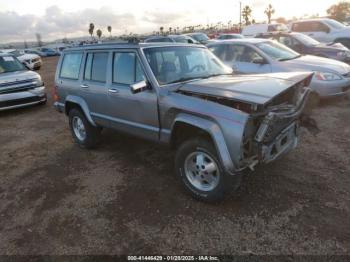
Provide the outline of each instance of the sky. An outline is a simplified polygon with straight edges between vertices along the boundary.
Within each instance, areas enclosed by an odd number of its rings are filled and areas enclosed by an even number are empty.
[[[208,24],[220,22],[226,23],[231,20],[234,24],[239,21],[239,0],[217,0],[213,1],[203,0],[96,0],[73,1],[69,0],[0,0],[0,43],[14,41],[35,40],[35,33],[40,33],[44,41],[59,39],[65,37],[76,37],[88,35],[87,31],[89,22],[95,23],[95,30],[100,28],[106,36],[107,26],[112,25],[112,34],[135,33],[145,33],[159,30],[159,26],[170,27],[182,27],[187,25]],[[284,17],[289,18],[315,14],[326,15],[326,9],[339,1],[337,0],[246,0],[241,5],[249,5],[253,11],[252,16],[257,22],[267,20],[263,12],[270,2],[276,10],[274,17]]]

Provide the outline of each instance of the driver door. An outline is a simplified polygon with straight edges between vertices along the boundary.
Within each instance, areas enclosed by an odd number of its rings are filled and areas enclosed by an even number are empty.
[[[158,103],[158,98],[155,90],[151,88],[135,94],[131,92],[130,85],[134,84],[147,79],[143,69],[143,67],[136,51],[123,51],[113,51],[112,66],[112,78],[108,88],[108,104],[111,127],[120,131],[121,131],[151,140],[159,140],[159,134]]]

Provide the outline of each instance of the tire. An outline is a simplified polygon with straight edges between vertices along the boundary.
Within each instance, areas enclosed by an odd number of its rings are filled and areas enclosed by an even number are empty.
[[[86,118],[83,112],[82,111],[76,108],[74,108],[69,111],[69,123],[71,132],[74,140],[81,148],[90,149],[96,147],[97,144],[99,140],[101,129],[96,127],[92,126]]]
[[[226,173],[219,159],[214,145],[205,139],[201,138],[195,138],[186,141],[181,144],[176,153],[175,162],[175,166],[177,175],[181,180],[186,191],[195,199],[206,202],[217,202],[223,199],[228,191],[233,191],[237,190],[241,182],[241,174],[231,175]],[[213,172],[209,170],[214,170],[214,165],[217,170]],[[202,166],[199,164],[204,163]]]

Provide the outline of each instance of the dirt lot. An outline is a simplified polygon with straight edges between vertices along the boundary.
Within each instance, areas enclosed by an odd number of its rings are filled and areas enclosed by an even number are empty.
[[[285,157],[246,176],[237,194],[233,194],[221,204],[209,205],[192,200],[183,190],[173,171],[173,153],[167,149],[130,137],[104,130],[102,142],[98,149],[91,151],[82,150],[73,144],[65,115],[57,113],[52,107],[51,92],[57,58],[45,59],[43,68],[40,72],[48,88],[49,100],[47,105],[0,113],[0,254],[190,254],[350,254],[350,101],[344,100],[327,103],[313,112],[321,131],[316,137],[303,129],[299,148]]]

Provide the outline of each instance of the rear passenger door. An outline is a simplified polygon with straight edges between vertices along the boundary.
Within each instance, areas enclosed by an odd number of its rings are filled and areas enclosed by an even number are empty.
[[[103,126],[109,126],[108,113],[108,108],[107,104],[108,98],[107,94],[108,94],[107,80],[109,57],[109,51],[90,51],[85,54],[85,64],[82,81],[80,86],[81,92],[84,96],[84,98],[88,105],[91,115],[95,122]]]
[[[130,85],[134,84],[147,79],[138,55],[135,50],[126,51],[115,51],[112,55],[112,74],[111,84],[109,85],[108,100],[108,105],[111,127],[120,131],[122,131],[151,140],[159,140],[159,128],[157,95],[154,89],[147,90],[134,94],[130,91]]]

